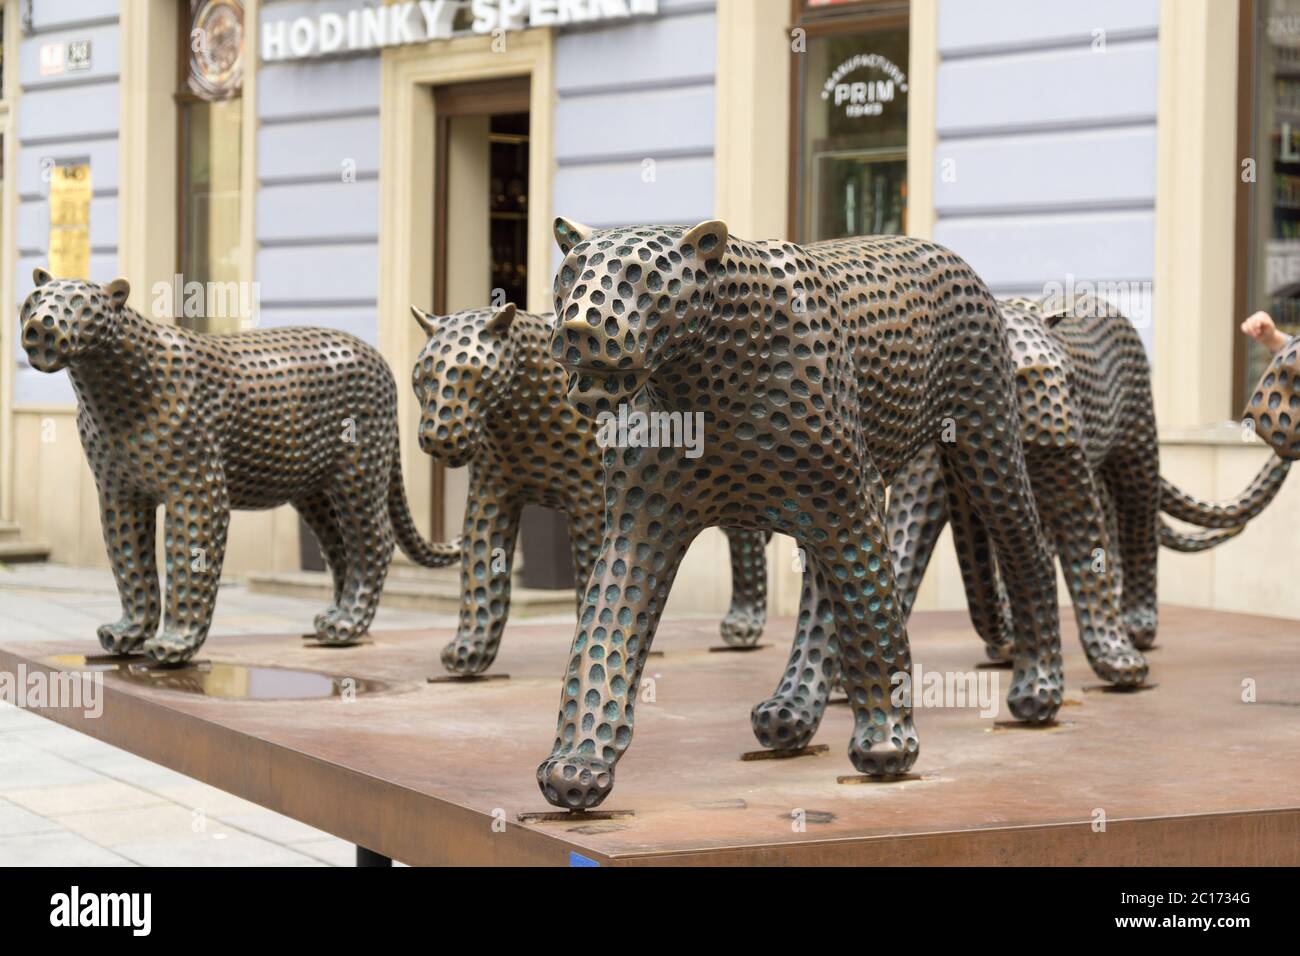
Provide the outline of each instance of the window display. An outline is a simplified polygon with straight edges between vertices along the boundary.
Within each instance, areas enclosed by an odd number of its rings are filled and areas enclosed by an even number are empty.
[[[195,281],[206,288],[240,282],[242,204],[241,199],[243,105],[242,90],[243,50],[243,7],[239,0],[190,0],[190,16],[182,39],[183,81],[177,94],[181,147],[180,152],[179,269],[187,284]],[[175,317],[181,325],[203,332],[237,332],[251,316],[240,314],[241,309],[231,309],[227,315],[189,315],[186,309]]]
[[[841,26],[823,33],[813,28],[806,39],[807,51],[798,57],[800,84],[798,116],[798,236],[803,242],[873,234],[907,233],[907,195],[908,31],[904,14],[900,26],[896,17],[868,27]]]

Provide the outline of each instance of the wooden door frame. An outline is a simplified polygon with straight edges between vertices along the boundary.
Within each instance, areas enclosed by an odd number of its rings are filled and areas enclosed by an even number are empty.
[[[446,241],[448,225],[448,163],[450,150],[451,120],[469,116],[488,116],[507,113],[530,113],[530,82],[526,76],[507,79],[449,84],[433,88],[435,117],[434,224],[434,285],[432,302],[435,314],[444,314],[446,310]]]
[[[1252,246],[1256,213],[1254,205],[1254,184],[1238,177],[1235,201],[1234,280],[1233,296],[1234,314],[1231,318],[1233,331],[1232,390],[1228,418],[1236,417],[1244,403],[1249,352],[1246,337],[1235,334],[1236,324],[1246,317],[1252,301]],[[1256,7],[1256,0],[1240,0],[1238,24],[1237,104],[1238,110],[1236,135],[1238,160],[1254,155],[1256,136]],[[1256,169],[1256,183],[1260,177]]]
[[[432,311],[439,315],[447,313],[447,241],[449,222],[449,162],[452,119],[470,116],[487,116],[509,113],[531,113],[531,84],[528,76],[491,80],[454,83],[433,87],[435,162],[434,174],[433,277]],[[434,461],[431,473],[431,534],[435,540],[446,540],[446,532],[443,507],[446,487],[445,468],[440,461]]]

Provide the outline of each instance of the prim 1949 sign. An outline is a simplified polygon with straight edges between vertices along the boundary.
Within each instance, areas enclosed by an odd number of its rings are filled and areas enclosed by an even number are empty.
[[[842,108],[848,118],[862,118],[882,115],[886,106],[895,102],[899,94],[906,94],[908,90],[907,76],[894,62],[879,54],[858,54],[840,64],[825,81],[821,96],[824,101],[833,101],[836,108]]]

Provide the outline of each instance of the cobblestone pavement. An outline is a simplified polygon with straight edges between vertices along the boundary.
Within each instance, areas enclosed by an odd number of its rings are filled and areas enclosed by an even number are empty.
[[[28,865],[113,866],[199,865],[204,866],[352,866],[355,852],[352,844],[7,704],[0,704],[0,866]],[[74,639],[96,651],[95,627],[118,617],[120,609],[110,572],[53,565],[0,566],[0,640],[29,642]],[[319,609],[317,601],[249,593],[243,586],[222,584],[212,634],[299,632]],[[386,610],[381,606],[372,629],[455,626],[455,618],[414,611]]]

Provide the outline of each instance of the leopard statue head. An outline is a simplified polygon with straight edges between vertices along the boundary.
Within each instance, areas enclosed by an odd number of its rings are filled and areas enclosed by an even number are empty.
[[[37,268],[34,272],[35,287],[23,303],[20,313],[20,339],[32,367],[44,372],[56,372],[94,352],[112,339],[119,325],[130,291],[127,280],[119,278],[105,285],[79,279],[55,279],[45,269]]]
[[[1258,382],[1246,407],[1244,419],[1253,425],[1256,435],[1266,442],[1277,456],[1285,460],[1300,460],[1300,337],[1295,337],[1275,355]]]
[[[611,410],[636,393],[660,366],[695,351],[713,311],[715,270],[726,251],[729,233],[726,223],[710,220],[691,228],[672,226],[622,228],[598,231],[560,217],[555,224],[555,236],[564,258],[555,279],[556,325],[551,342],[551,356],[569,372],[568,398],[587,417]]]
[[[422,450],[452,468],[463,467],[474,459],[482,443],[486,420],[507,394],[515,374],[516,354],[509,332],[517,311],[514,304],[507,304],[500,310],[467,310],[444,316],[430,315],[413,306],[412,313],[428,338],[413,369],[413,387],[422,407],[418,438]]]

